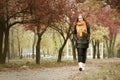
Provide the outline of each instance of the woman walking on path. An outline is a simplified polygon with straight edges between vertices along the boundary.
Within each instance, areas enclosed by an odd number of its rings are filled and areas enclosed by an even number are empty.
[[[79,69],[80,71],[85,70],[86,56],[87,49],[89,45],[90,35],[90,27],[83,17],[81,16],[83,15],[79,15],[77,19],[77,21],[75,25],[73,36],[73,37],[76,42],[76,46],[78,54],[78,61]]]

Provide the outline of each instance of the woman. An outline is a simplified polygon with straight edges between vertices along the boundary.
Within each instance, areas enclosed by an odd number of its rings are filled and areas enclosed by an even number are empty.
[[[73,37],[76,42],[76,46],[78,54],[78,61],[79,69],[80,71],[85,70],[86,56],[87,49],[89,45],[90,33],[90,28],[88,24],[84,19],[82,16],[83,15],[79,15],[77,19],[77,20],[74,31]]]

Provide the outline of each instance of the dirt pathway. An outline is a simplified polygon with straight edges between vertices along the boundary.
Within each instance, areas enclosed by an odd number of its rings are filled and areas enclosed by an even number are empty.
[[[31,69],[33,70],[29,69],[17,71],[12,71],[0,72],[0,80],[67,80],[70,76],[74,75],[79,72],[78,69],[78,67],[76,66],[72,66],[68,67],[63,67],[53,68],[49,68],[35,69]]]
[[[91,79],[92,80],[93,80],[92,77],[93,76],[97,75],[99,78],[100,73],[102,69],[100,69],[108,64],[112,65],[117,64],[119,65],[120,63],[120,59],[115,59],[117,60],[99,60],[97,61],[95,60],[91,62],[92,61],[87,62],[86,70],[81,72],[78,70],[78,66],[77,65],[75,66],[67,66],[61,67],[45,68],[39,68],[35,69],[37,68],[33,69],[27,68],[25,70],[21,69],[23,70],[16,70],[4,71],[0,72],[0,80],[84,80],[84,76],[88,76],[88,79],[85,80],[87,80],[90,79],[91,76]],[[105,75],[102,72],[103,76]],[[109,70],[108,72],[110,72]],[[94,80],[96,80],[95,78]],[[80,78],[77,78],[78,77]]]

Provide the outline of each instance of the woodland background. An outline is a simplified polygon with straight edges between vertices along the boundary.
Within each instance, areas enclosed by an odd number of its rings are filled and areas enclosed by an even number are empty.
[[[100,59],[99,46],[101,42],[104,44],[104,53],[106,58],[109,58],[120,57],[120,14],[119,16],[120,10],[120,1],[118,0],[0,0],[0,64],[6,64],[7,60],[26,59],[35,59],[35,64],[40,64],[43,55],[44,56],[57,56],[56,62],[61,62],[62,58],[65,54],[67,41],[68,41],[72,42],[70,46],[72,49],[73,60],[76,60],[76,54],[75,45],[72,36],[73,31],[75,22],[77,17],[77,14],[82,13],[85,18],[90,25],[91,29],[91,38],[90,42],[92,43],[93,49],[93,59],[95,59],[97,54],[97,58]],[[27,54],[27,57],[23,55]]]

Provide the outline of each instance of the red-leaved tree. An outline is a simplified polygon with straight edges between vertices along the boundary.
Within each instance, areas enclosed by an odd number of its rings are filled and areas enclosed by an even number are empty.
[[[22,24],[23,24],[23,14],[30,14],[30,4],[28,4],[32,1],[30,0],[20,0],[22,1],[16,0],[0,0],[0,64],[5,64],[6,60],[6,57],[8,53],[9,55],[8,51],[9,47],[9,31],[11,27],[19,23]]]
[[[114,8],[118,10],[119,12],[120,10],[120,0],[105,0],[106,3],[112,7],[110,8]]]
[[[115,42],[118,30],[119,30],[120,26],[120,22],[116,21],[117,20],[112,19],[113,13],[114,15],[114,10],[112,9],[108,6],[104,7],[99,11],[99,12],[97,16],[98,18],[98,22],[99,20],[100,25],[103,25],[109,28],[110,34],[109,32],[109,37],[104,38],[106,39],[106,43],[108,54],[108,58],[113,57],[114,57],[114,50]]]
[[[86,15],[86,19],[90,25],[90,26],[93,32],[95,30],[94,27],[94,25],[102,25],[108,27],[110,32],[109,37],[109,38],[107,37],[106,41],[108,53],[109,53],[108,55],[109,57],[113,56],[114,52],[113,53],[114,49],[115,41],[117,33],[117,31],[119,27],[120,24],[119,23],[116,19],[115,21],[115,17],[112,16],[116,15],[113,13],[115,13],[115,9],[111,9],[110,5],[106,5],[105,2],[103,2],[99,0],[100,1],[95,0],[97,1],[89,2],[89,1],[83,5],[79,7],[81,7],[81,12],[84,13],[85,17]],[[93,45],[94,53],[92,54],[96,54],[95,53],[96,51],[96,44],[97,44],[101,41],[95,40],[93,41],[93,38],[92,41],[94,44]],[[94,7],[92,7],[90,6],[94,5]],[[109,0],[107,1],[111,1],[113,0]],[[95,59],[95,55],[94,56]]]
[[[46,0],[34,0],[33,3],[32,10],[33,14],[31,15],[32,19],[32,22],[34,22],[34,26],[33,24],[32,27],[27,27],[27,29],[32,30],[36,29],[38,40],[37,39],[36,52],[36,63],[39,64],[40,64],[40,54],[41,56],[40,51],[40,45],[42,37],[42,36],[48,27],[52,25],[53,27],[53,23],[56,23],[60,21],[65,19],[66,16],[69,17],[71,23],[69,24],[72,24],[74,22],[74,20],[72,20],[74,16],[74,6],[76,5],[72,5],[72,2],[68,0],[50,0],[52,1]],[[61,50],[60,48],[59,60],[61,60],[60,56],[61,56],[63,48]],[[72,26],[72,25],[70,27],[70,29],[68,29],[67,35],[70,36],[69,31],[70,33],[70,30]],[[66,44],[67,40],[65,40],[65,42]],[[68,39],[68,37],[66,38]],[[64,45],[65,47],[65,43]]]
[[[73,1],[65,0],[64,5],[65,5],[64,10],[64,15],[63,13],[64,17],[65,18],[60,19],[62,20],[56,23],[57,25],[52,26],[52,28],[56,30],[61,36],[63,40],[63,42],[60,48],[59,49],[58,57],[57,62],[61,62],[62,54],[63,54],[63,50],[68,40],[71,36],[73,32],[74,24],[77,18],[78,13],[76,3]]]

